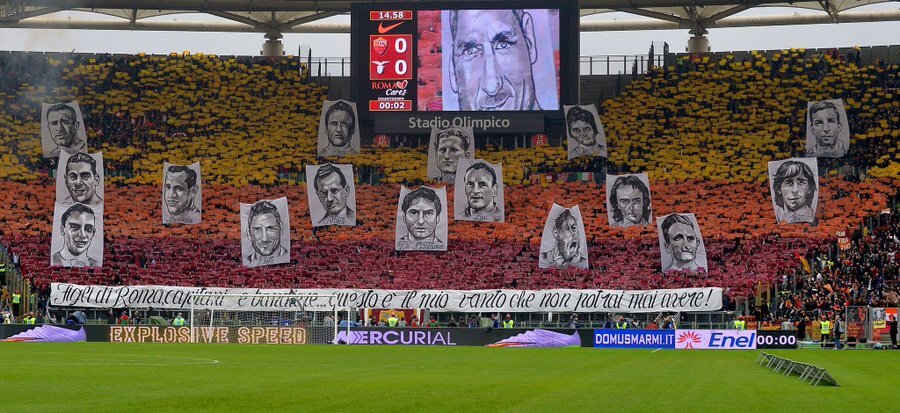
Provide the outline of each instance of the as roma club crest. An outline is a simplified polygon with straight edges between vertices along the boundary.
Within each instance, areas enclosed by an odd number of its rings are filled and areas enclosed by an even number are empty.
[[[372,48],[380,55],[384,55],[387,49],[388,44],[387,40],[382,37],[378,37],[373,40]]]

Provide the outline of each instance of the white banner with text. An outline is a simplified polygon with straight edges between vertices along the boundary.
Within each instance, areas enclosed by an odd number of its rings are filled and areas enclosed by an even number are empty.
[[[565,289],[541,290],[381,290],[351,289],[268,289],[144,286],[107,286],[52,283],[50,305],[67,307],[120,308],[190,309],[193,295],[200,294],[194,303],[195,307],[219,310],[246,310],[250,311],[279,310],[322,310],[334,308],[415,308],[443,312],[622,312],[630,313],[672,311],[715,311],[722,307],[722,287],[647,290],[587,290]]]

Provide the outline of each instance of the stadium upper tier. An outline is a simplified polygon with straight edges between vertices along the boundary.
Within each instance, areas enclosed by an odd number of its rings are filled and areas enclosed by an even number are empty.
[[[236,186],[251,184],[268,185],[294,182],[278,172],[297,172],[317,160],[314,156],[319,114],[326,89],[301,82],[300,65],[296,59],[238,58],[207,55],[133,56],[33,54],[12,53],[0,55],[0,134],[0,178],[21,181],[36,179],[53,165],[42,158],[39,142],[40,103],[77,100],[84,110],[90,151],[102,150],[111,182],[122,184],[158,184],[162,162],[185,163],[201,161],[205,181]],[[871,169],[870,176],[900,176],[896,159],[900,142],[898,128],[898,65],[861,67],[827,55],[806,56],[803,50],[788,50],[768,58],[755,52],[745,63],[726,58],[688,62],[677,75],[656,70],[631,85],[625,94],[604,104],[601,115],[608,137],[611,164],[619,170],[648,171],[652,180],[682,181],[687,179],[764,182],[767,161],[801,155],[805,138],[805,109],[807,100],[844,98],[851,127],[851,144],[848,156],[839,160],[820,159],[820,167],[848,165]],[[503,165],[507,184],[527,183],[530,173],[588,169],[586,159],[567,160],[563,146],[510,150],[479,149],[477,156]],[[368,149],[340,161],[377,170],[385,182],[424,181],[426,152],[420,148]]]
[[[708,57],[685,63],[691,70],[678,70],[681,74],[667,76],[658,69],[642,80],[633,83],[625,94],[605,102],[603,119],[610,142],[610,163],[629,166],[633,170],[647,170],[658,179],[720,179],[761,182],[765,180],[767,161],[803,155],[806,136],[806,106],[808,101],[843,98],[851,130],[851,148],[846,158],[838,160],[819,158],[819,168],[849,165],[874,168],[871,173],[877,176],[898,176],[896,159],[899,145],[898,117],[900,106],[896,93],[900,82],[897,65],[861,67],[830,55],[803,58],[806,52],[799,49],[777,53],[770,60],[760,53],[752,52],[746,61],[736,61],[728,55],[714,62]]]

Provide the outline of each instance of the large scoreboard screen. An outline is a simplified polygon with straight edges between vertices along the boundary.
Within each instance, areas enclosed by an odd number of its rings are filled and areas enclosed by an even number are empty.
[[[413,107],[412,95],[408,92],[414,88],[413,74],[414,56],[413,47],[414,39],[413,27],[413,10],[371,10],[369,14],[369,22],[378,22],[375,32],[369,35],[369,49],[368,60],[369,64],[368,79],[371,83],[371,93],[368,98],[367,105],[369,111],[374,112],[399,111],[411,111]]]
[[[359,104],[361,120],[399,119],[410,127],[382,127],[380,132],[397,132],[424,128],[414,126],[420,124],[440,126],[440,114],[471,119],[505,119],[507,124],[520,120],[525,123],[539,117],[560,117],[562,105],[577,103],[578,85],[578,8],[575,0],[556,2],[511,1],[507,2],[464,2],[352,3],[352,98]],[[402,119],[378,114],[406,114]],[[499,130],[504,128],[487,127],[482,130]]]

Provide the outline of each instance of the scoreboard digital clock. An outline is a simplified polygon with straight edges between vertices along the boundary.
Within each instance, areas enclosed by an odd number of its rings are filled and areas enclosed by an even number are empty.
[[[404,99],[402,100],[377,100],[369,102],[369,111],[375,112],[400,111],[412,111],[412,100]]]
[[[404,20],[413,20],[413,12],[410,10],[393,10],[389,11],[381,10],[374,10],[369,12],[369,19],[372,21],[381,21]]]

